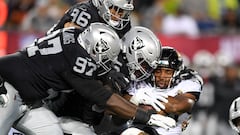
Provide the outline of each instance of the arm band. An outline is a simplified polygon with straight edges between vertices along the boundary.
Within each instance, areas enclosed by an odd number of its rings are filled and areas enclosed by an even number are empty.
[[[152,113],[153,112],[148,112],[143,110],[143,109],[138,108],[136,112],[135,117],[134,116],[133,122],[146,124],[149,120]]]

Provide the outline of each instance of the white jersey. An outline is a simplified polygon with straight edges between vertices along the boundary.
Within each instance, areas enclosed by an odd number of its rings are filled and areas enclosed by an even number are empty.
[[[184,80],[179,83],[179,84],[172,88],[166,89],[158,89],[154,88],[155,92],[164,93],[168,95],[173,97],[179,94],[190,92],[200,92],[201,94],[201,85],[198,81],[192,80]],[[166,130],[160,127],[154,127],[159,134],[168,135],[180,135],[182,132],[182,124],[183,124],[188,121],[191,117],[191,114],[189,113],[184,113],[180,115],[176,118],[177,126],[173,128],[170,128],[170,130]],[[153,89],[152,86],[151,86],[145,82],[141,82],[139,83],[134,83],[128,91],[128,93],[131,95],[135,95],[133,94],[137,92],[136,91],[143,88],[146,89]]]

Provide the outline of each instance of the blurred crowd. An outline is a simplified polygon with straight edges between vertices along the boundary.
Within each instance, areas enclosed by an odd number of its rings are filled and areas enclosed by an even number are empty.
[[[226,55],[225,53],[219,52],[214,55],[209,52],[210,51],[204,50],[199,50],[194,56],[192,61],[189,66],[193,67],[194,69],[200,73],[204,80],[203,91],[197,104],[193,110],[193,116],[190,125],[184,133],[184,135],[235,135],[230,127],[228,122],[229,116],[229,109],[232,101],[240,95],[240,89],[239,64],[234,61],[231,55]]]
[[[163,33],[168,35],[177,34],[192,36],[203,34],[232,34],[239,33],[240,21],[240,0],[134,0],[135,9],[132,15],[132,24],[145,26],[151,29],[155,32]],[[8,30],[10,31],[14,30],[25,31],[44,32],[52,26],[64,13],[69,7],[77,2],[81,2],[85,0],[6,0],[8,7],[8,17],[6,22],[2,29]]]
[[[132,25],[141,25],[149,28],[156,33],[160,33],[166,35],[176,35],[196,36],[210,34],[225,34],[240,34],[240,0],[134,0],[135,10],[131,15]],[[206,50],[202,50],[197,52],[192,60],[185,58],[185,64],[194,68],[203,76],[205,83],[203,89],[203,93],[200,98],[196,108],[194,108],[194,114],[192,120],[192,122],[184,133],[187,135],[230,135],[231,131],[228,121],[228,112],[231,102],[240,95],[240,87],[239,66],[230,55],[223,54],[220,52],[215,55],[212,54]],[[0,28],[1,29],[9,31],[34,32],[45,32],[57,22],[68,8],[77,2],[81,2],[85,0],[6,0],[8,7],[8,15],[6,23]]]

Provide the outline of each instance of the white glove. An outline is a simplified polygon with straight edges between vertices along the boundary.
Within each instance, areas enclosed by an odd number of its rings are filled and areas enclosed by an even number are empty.
[[[163,128],[167,130],[176,126],[176,121],[173,119],[169,117],[158,114],[153,114],[150,116],[150,120],[146,123],[149,125],[158,126]]]
[[[9,98],[7,94],[1,94],[0,97],[0,106],[2,107],[6,107],[8,102],[9,102]]]
[[[169,101],[167,100],[168,96],[167,95],[163,93],[159,93],[155,92],[154,91],[155,88],[147,87],[148,88],[144,88],[138,89],[136,93],[131,97],[130,102],[131,102],[136,105],[142,104],[146,105],[150,105],[157,111],[161,111],[161,109],[165,110],[165,106],[159,101],[165,102],[163,103],[167,103]]]

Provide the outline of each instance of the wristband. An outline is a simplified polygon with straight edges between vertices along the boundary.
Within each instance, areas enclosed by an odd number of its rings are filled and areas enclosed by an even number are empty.
[[[133,122],[146,124],[149,120],[152,113],[150,112],[145,111],[142,109],[138,108],[136,112],[135,116],[133,120]]]

